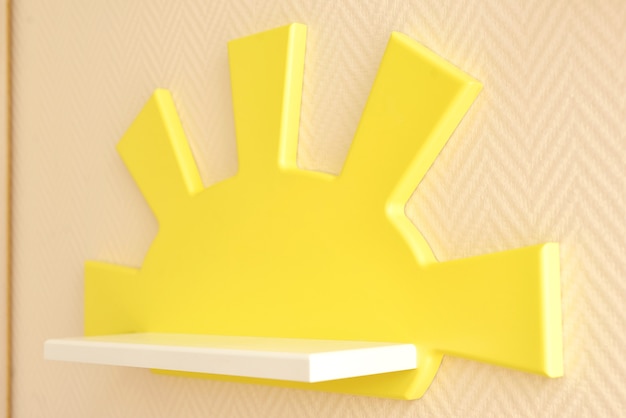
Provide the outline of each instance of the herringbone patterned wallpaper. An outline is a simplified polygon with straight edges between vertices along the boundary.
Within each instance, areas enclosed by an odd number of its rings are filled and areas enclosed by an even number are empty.
[[[234,1],[14,0],[14,167],[14,417],[377,417],[626,416],[626,222],[626,1],[559,0],[409,1]],[[337,173],[341,168],[391,30],[399,30],[418,40],[485,83],[484,91],[408,204],[407,213],[427,238],[439,259],[445,260],[547,241],[561,241],[565,360],[566,377],[554,380],[454,358],[447,358],[429,391],[420,401],[406,402],[153,375],[145,370],[46,362],[41,357],[45,338],[78,335],[82,332],[83,261],[93,259],[138,266],[158,227],[116,152],[116,143],[156,86],[171,89],[206,185],[236,173],[236,161],[226,46],[228,40],[296,21],[309,25],[299,155],[301,167]]]

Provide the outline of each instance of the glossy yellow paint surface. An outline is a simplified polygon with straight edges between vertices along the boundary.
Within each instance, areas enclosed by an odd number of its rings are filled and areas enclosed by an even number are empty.
[[[339,177],[298,169],[296,161],[306,27],[297,23],[230,42],[229,51],[239,164],[238,175],[207,188],[202,183],[170,95],[167,90],[157,90],[119,143],[118,150],[158,220],[160,230],[139,270],[92,261],[86,264],[85,293],[85,334],[89,335],[136,332],[208,334],[371,341],[409,342],[418,348],[419,367],[415,370],[311,384],[217,376],[212,378],[386,397],[413,399],[422,396],[432,380],[445,353],[555,377],[562,375],[562,350],[558,245],[553,243],[443,263],[438,263],[427,243],[404,214],[404,205],[481,89],[481,84],[401,33],[392,34],[346,162]]]

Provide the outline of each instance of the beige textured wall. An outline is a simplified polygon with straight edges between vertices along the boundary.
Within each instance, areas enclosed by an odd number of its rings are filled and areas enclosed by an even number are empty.
[[[15,160],[14,417],[170,417],[174,416],[267,417],[326,416],[332,417],[489,416],[618,416],[626,412],[626,323],[626,227],[624,222],[626,187],[626,1],[563,0],[405,1],[392,2],[326,1],[128,1],[16,0],[14,8],[15,76]],[[546,241],[561,241],[565,360],[566,377],[554,380],[455,358],[446,358],[430,390],[420,401],[406,402],[153,375],[144,370],[47,362],[42,360],[42,342],[47,338],[82,334],[82,264],[88,258],[139,266],[157,225],[113,147],[155,87],[171,89],[206,185],[232,175],[237,168],[225,41],[295,21],[309,24],[299,156],[302,168],[339,172],[391,30],[402,30],[484,82],[484,91],[410,201],[407,211],[442,261]]]
[[[8,332],[9,319],[8,314],[8,261],[9,257],[8,248],[8,179],[9,175],[8,164],[8,80],[8,58],[7,1],[0,1],[0,414],[5,414],[7,410],[8,392],[8,349],[9,345]]]

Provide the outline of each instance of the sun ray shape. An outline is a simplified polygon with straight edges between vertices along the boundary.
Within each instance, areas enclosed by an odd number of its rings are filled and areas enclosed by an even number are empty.
[[[558,244],[552,243],[443,263],[437,262],[426,242],[404,214],[404,205],[480,91],[480,83],[403,34],[392,34],[343,170],[338,177],[297,169],[296,158],[306,32],[305,25],[294,24],[229,42],[229,53],[239,166],[236,176],[204,189],[169,92],[158,89],[119,143],[119,152],[159,222],[159,232],[139,269],[88,261],[85,278],[85,331],[87,335],[145,332],[231,335],[412,343],[418,348],[419,367],[414,370],[310,384],[210,375],[217,379],[260,382],[276,385],[408,399],[420,398],[434,377],[445,353],[551,376],[562,375]]]

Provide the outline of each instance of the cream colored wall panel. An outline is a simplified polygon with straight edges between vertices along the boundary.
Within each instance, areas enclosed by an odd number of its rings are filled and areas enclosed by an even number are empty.
[[[8,13],[8,2],[0,0],[0,313],[0,414],[6,413],[8,406],[8,379],[9,371],[8,367],[9,343],[9,308],[8,304],[9,278],[8,226],[9,206],[8,180],[9,172],[8,166],[9,136],[9,93],[8,88],[9,66]]]
[[[131,1],[14,0],[14,327],[14,417],[327,416],[331,417],[494,416],[620,416],[626,408],[626,366],[622,354],[626,345],[626,223],[626,71],[626,3],[619,1],[388,1],[384,2],[334,1]],[[83,261],[93,259],[138,266],[156,231],[156,222],[115,151],[115,144],[156,87],[171,89],[205,185],[225,178],[237,171],[226,46],[228,40],[295,21],[309,26],[298,161],[303,168],[339,173],[391,30],[401,30],[485,83],[483,92],[411,199],[406,209],[441,261],[547,241],[561,241],[565,363],[565,378],[555,380],[447,357],[428,393],[419,401],[405,402],[156,375],[143,370],[44,362],[42,348],[44,339],[82,333]]]

